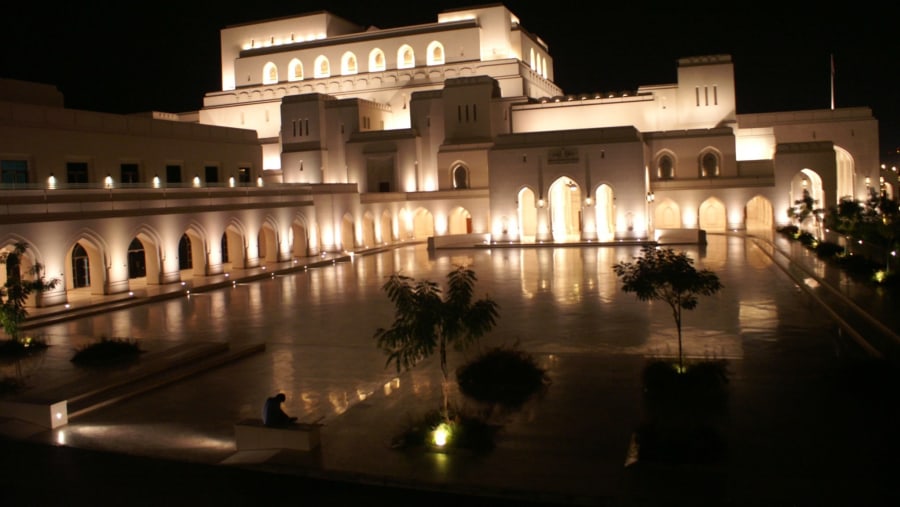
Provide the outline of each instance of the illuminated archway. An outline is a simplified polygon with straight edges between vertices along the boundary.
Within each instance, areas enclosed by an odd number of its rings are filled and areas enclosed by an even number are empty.
[[[383,51],[379,48],[375,48],[370,52],[369,57],[369,72],[377,72],[384,71],[386,67],[385,60],[385,56]]]
[[[396,235],[393,227],[393,223],[391,215],[389,211],[385,210],[381,215],[380,226],[380,235],[382,244],[388,244],[393,242]]]
[[[348,51],[342,56],[341,65],[341,71],[342,75],[353,75],[358,73],[358,67],[356,55],[353,53]]]
[[[377,244],[376,240],[374,215],[370,211],[366,211],[363,216],[362,233],[362,246],[365,248],[369,248],[374,246]]]
[[[309,231],[305,224],[299,220],[295,220],[292,224],[291,228],[292,232],[292,256],[300,258],[310,256],[309,249]]]
[[[770,237],[774,227],[774,218],[773,207],[770,201],[764,197],[760,196],[755,196],[747,202],[745,209],[745,226],[748,234],[760,236],[766,238]]]
[[[436,41],[432,41],[427,48],[427,65],[439,65],[444,64],[445,60],[444,46],[440,42]]]
[[[456,207],[449,213],[448,218],[449,225],[448,230],[448,234],[468,234],[472,232],[472,218],[470,213],[464,208],[460,207]]]
[[[415,67],[415,60],[413,48],[408,45],[403,45],[398,49],[397,56],[397,69],[404,69],[411,68]]]
[[[424,239],[434,236],[434,219],[431,212],[423,208],[418,208],[414,214],[413,219],[413,237],[416,239]]]
[[[278,73],[277,66],[272,62],[267,62],[263,68],[263,84],[276,84],[278,81]]]
[[[709,232],[725,232],[727,229],[726,209],[722,201],[714,197],[710,197],[700,204],[698,215],[699,219],[699,228]]]
[[[549,187],[549,201],[552,239],[557,242],[572,242],[581,240],[581,212],[581,190],[578,184],[568,177],[560,177]]]
[[[330,77],[330,64],[328,58],[323,55],[319,55],[316,59],[314,65],[314,74],[315,78],[326,78]]]
[[[353,252],[355,247],[354,222],[352,216],[348,213],[342,217],[341,234],[341,249],[346,252]]]
[[[304,79],[304,75],[302,62],[297,58],[291,60],[288,67],[288,81],[299,81]]]
[[[612,241],[615,237],[615,199],[612,187],[606,184],[602,184],[598,186],[595,195],[595,204],[596,222],[598,241]]]
[[[682,228],[681,214],[679,205],[671,199],[664,199],[660,201],[653,203],[654,208],[653,215],[655,229],[675,229]]]
[[[537,209],[534,191],[528,187],[524,187],[519,192],[517,198],[518,209],[517,212],[518,217],[520,241],[525,242],[534,242],[536,238],[537,222]]]

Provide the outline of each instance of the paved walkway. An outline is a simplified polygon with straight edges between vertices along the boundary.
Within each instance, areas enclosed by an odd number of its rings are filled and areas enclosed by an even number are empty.
[[[10,423],[0,426],[18,439],[2,443],[8,452],[0,452],[0,491],[11,492],[12,498],[36,505],[117,504],[96,490],[128,495],[127,503],[144,505],[200,503],[226,505],[255,505],[257,498],[273,499],[272,488],[286,496],[274,505],[342,503],[380,496],[392,504],[512,505],[533,502],[551,505],[708,505],[712,506],[899,505],[900,495],[892,470],[900,445],[896,430],[900,421],[900,383],[891,362],[873,360],[829,319],[823,318],[816,291],[804,296],[807,277],[829,283],[821,262],[777,238],[769,253],[786,252],[797,264],[784,267],[800,284],[779,273],[773,277],[772,290],[793,294],[799,304],[790,313],[778,315],[779,340],[747,340],[740,360],[730,362],[731,378],[728,413],[722,426],[727,449],[725,460],[714,464],[682,465],[642,462],[625,467],[631,436],[643,419],[640,379],[642,357],[584,353],[542,355],[538,358],[550,371],[554,386],[525,410],[502,419],[504,428],[496,448],[487,454],[408,452],[390,449],[390,441],[398,429],[398,415],[436,404],[437,367],[431,359],[394,383],[369,394],[323,427],[321,452],[310,454],[284,452],[265,456],[237,452],[220,427],[198,434],[167,435],[182,444],[172,455],[153,447],[146,432],[167,432],[170,428],[163,421],[170,413],[150,418],[144,410],[163,405],[153,400],[172,395],[167,388],[108,408],[85,417],[98,434],[78,433],[79,440],[56,446],[67,433],[30,430]],[[180,390],[202,389],[202,383],[226,382],[225,376],[257,375],[271,366],[250,356],[235,365],[178,383]],[[68,314],[34,311],[35,320],[68,318],[80,311],[101,311],[103,304],[128,302],[131,298],[115,298],[74,300]],[[867,308],[868,291],[846,282],[842,294]],[[192,291],[232,282],[214,278],[193,283]],[[196,441],[218,434],[219,447]],[[137,297],[162,298],[172,294],[148,292]],[[223,403],[217,398],[198,401],[199,405]],[[315,262],[340,262],[340,258],[317,258]],[[268,275],[261,269],[245,278]],[[115,452],[111,455],[93,453],[92,449]],[[66,491],[66,498],[57,498],[55,491]]]

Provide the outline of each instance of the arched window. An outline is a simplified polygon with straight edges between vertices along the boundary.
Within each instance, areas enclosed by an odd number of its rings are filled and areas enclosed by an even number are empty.
[[[288,81],[298,81],[304,79],[303,68],[302,62],[298,59],[294,59],[289,63],[288,72]]]
[[[663,154],[658,158],[657,165],[657,176],[661,179],[672,179],[675,175],[675,167],[674,158],[669,154]]]
[[[263,84],[274,84],[278,82],[278,74],[277,67],[273,62],[269,62],[265,64],[263,71]]]
[[[453,188],[456,189],[465,189],[469,188],[469,181],[468,168],[461,164],[457,164],[451,169]]]
[[[427,65],[440,65],[445,63],[445,56],[444,49],[441,43],[437,41],[432,41],[429,45],[427,51]]]
[[[546,59],[542,59],[541,63],[542,65],[541,73],[542,77],[547,78],[548,74],[547,69],[547,63]]]
[[[323,55],[321,55],[316,58],[314,66],[314,74],[316,78],[325,78],[330,77],[330,64],[328,58]]]
[[[413,49],[408,45],[404,45],[399,48],[397,55],[398,61],[397,68],[400,69],[413,68],[415,65],[415,59]]]
[[[357,74],[358,70],[357,59],[354,53],[350,52],[346,52],[342,57],[341,69],[342,75],[350,75]]]
[[[383,51],[379,48],[375,48],[370,52],[369,57],[369,72],[377,72],[384,71],[386,67],[385,64],[385,56]]]
[[[718,154],[713,151],[708,151],[700,155],[700,175],[705,178],[716,177],[720,175],[720,167]]]
[[[536,65],[534,48],[530,48],[530,67],[533,71],[536,70]]]

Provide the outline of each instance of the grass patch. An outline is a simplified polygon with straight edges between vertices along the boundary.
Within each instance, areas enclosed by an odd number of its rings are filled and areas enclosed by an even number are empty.
[[[45,351],[49,346],[43,338],[27,337],[20,340],[10,339],[0,341],[0,361],[7,363],[11,363],[34,355]]]
[[[494,448],[496,435],[501,427],[487,423],[483,418],[458,412],[451,412],[448,422],[444,420],[440,410],[434,410],[417,419],[411,420],[403,430],[392,440],[392,448],[400,449],[429,448],[442,451],[465,450],[476,452],[486,452]],[[446,443],[442,446],[435,444],[435,430],[444,429],[448,432]]]
[[[644,393],[645,419],[636,432],[636,439],[640,449],[640,460],[673,463],[711,463],[721,460],[725,453],[725,440],[719,427],[727,410],[729,374],[727,361],[723,360],[705,360],[686,363],[684,371],[679,371],[677,362],[669,360],[652,360],[647,363],[642,374]]]
[[[457,369],[456,374],[460,392],[473,400],[492,405],[497,405],[505,409],[517,409],[533,397],[546,389],[550,382],[546,369],[539,366],[533,356],[515,348],[497,347],[489,350],[473,360]]]
[[[86,345],[77,349],[71,361],[77,365],[91,367],[105,367],[127,365],[136,362],[144,351],[140,347],[137,341],[132,339],[102,337],[98,342]]]

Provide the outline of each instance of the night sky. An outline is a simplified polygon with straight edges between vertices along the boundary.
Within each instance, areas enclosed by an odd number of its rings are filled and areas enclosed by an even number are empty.
[[[835,63],[835,98],[837,107],[871,106],[881,128],[881,153],[888,154],[900,147],[900,102],[896,96],[900,80],[900,8],[827,10],[824,3],[811,4],[804,9],[757,2],[728,2],[713,8],[707,2],[681,3],[566,1],[541,2],[512,0],[505,3],[519,18],[523,27],[545,40],[555,61],[556,82],[566,94],[634,90],[641,85],[675,83],[677,58],[713,54],[731,54],[735,65],[738,113],[749,113],[830,108],[831,98],[830,55]],[[121,2],[110,5],[94,2],[68,2],[60,6],[39,2],[3,7],[3,43],[0,47],[0,77],[28,80],[56,85],[64,95],[66,107],[117,113],[155,111],[180,112],[200,109],[205,92],[220,90],[219,30],[230,25],[326,10],[361,25],[384,28],[434,22],[441,10],[490,3],[450,1],[417,2],[399,1],[255,1],[235,2]]]

